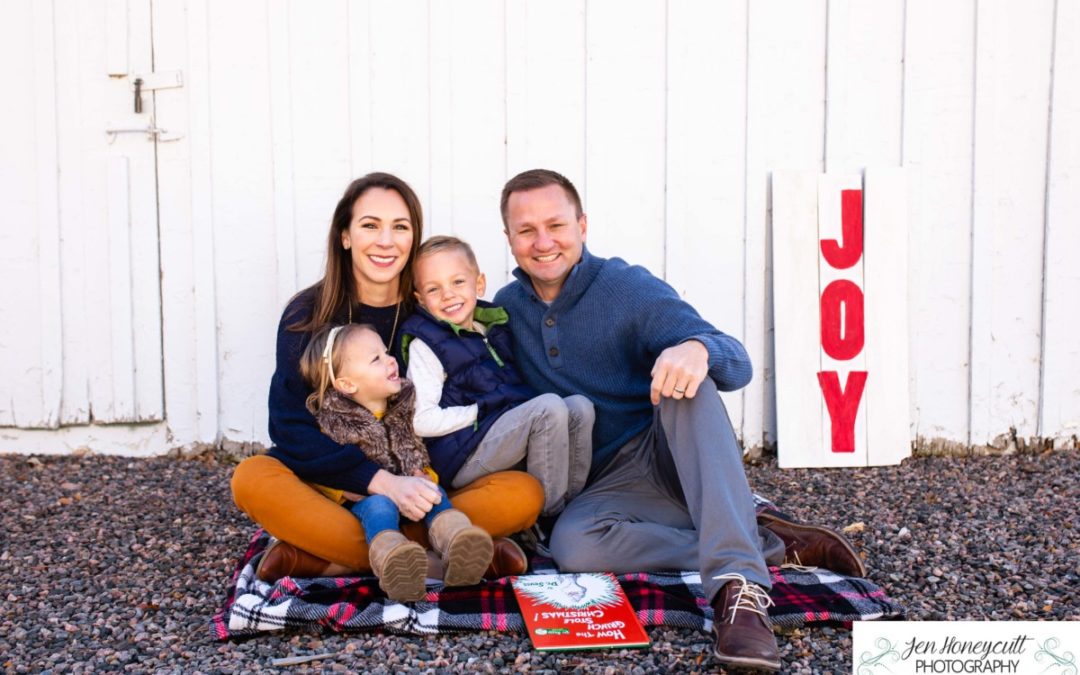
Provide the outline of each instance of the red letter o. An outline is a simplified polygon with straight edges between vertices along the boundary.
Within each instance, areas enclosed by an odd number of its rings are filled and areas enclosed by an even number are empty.
[[[820,319],[821,343],[824,350],[831,358],[838,360],[850,360],[860,353],[864,344],[864,307],[862,291],[856,284],[848,280],[835,280],[823,290],[820,301]],[[841,323],[840,308],[843,304],[845,308],[843,326]]]

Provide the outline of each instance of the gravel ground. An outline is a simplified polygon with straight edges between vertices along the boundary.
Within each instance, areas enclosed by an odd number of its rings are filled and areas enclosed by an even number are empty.
[[[374,634],[280,634],[221,644],[211,640],[206,624],[223,598],[226,581],[253,528],[228,498],[229,465],[207,460],[0,456],[0,668],[9,673],[126,671],[139,672],[445,672],[716,672],[707,636],[689,630],[651,629],[652,648],[643,652],[544,654],[532,652],[524,636],[494,633],[420,639]],[[752,486],[796,517],[841,528],[856,524],[851,537],[868,558],[870,577],[908,608],[912,619],[1080,619],[1080,486],[1080,452],[1069,450],[1035,456],[909,459],[901,467],[852,470],[778,470],[772,460],[747,467]],[[779,635],[785,672],[850,672],[852,642],[849,631],[815,626]],[[334,658],[286,669],[272,667],[272,658],[330,652]]]

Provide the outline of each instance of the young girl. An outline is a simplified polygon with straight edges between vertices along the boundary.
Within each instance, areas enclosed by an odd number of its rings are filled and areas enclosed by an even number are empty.
[[[413,429],[415,391],[410,381],[399,377],[397,364],[372,326],[356,324],[321,329],[313,337],[301,359],[301,372],[313,390],[306,403],[325,434],[340,444],[356,444],[369,459],[395,475],[428,477],[442,497],[423,518],[433,550],[442,557],[445,584],[451,586],[478,584],[491,561],[493,552],[493,541],[483,529],[472,525],[467,516],[454,508],[431,467],[428,453]],[[390,599],[401,601],[420,600],[425,594],[426,553],[420,545],[405,538],[399,529],[400,511],[390,498],[381,494],[361,497],[350,509],[361,521],[368,544],[371,568]],[[339,492],[317,486],[330,497],[345,501]]]

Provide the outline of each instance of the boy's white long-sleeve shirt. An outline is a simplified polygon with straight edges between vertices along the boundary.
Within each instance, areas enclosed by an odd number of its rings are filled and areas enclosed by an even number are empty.
[[[416,393],[416,404],[414,418],[414,429],[417,435],[423,438],[440,437],[472,425],[477,421],[478,408],[476,404],[465,406],[440,407],[439,403],[441,399],[446,373],[441,362],[431,348],[418,338],[409,341],[407,377],[414,385]]]

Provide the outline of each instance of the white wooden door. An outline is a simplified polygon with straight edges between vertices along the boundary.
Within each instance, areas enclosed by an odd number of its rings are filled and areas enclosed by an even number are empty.
[[[150,0],[118,0],[70,5],[43,0],[13,0],[0,6],[0,56],[4,65],[0,87],[8,103],[0,108],[0,176],[5,204],[0,243],[0,427],[44,428],[95,423],[155,422],[163,419],[156,151],[153,91],[144,91],[136,112],[134,80],[153,86]]]

